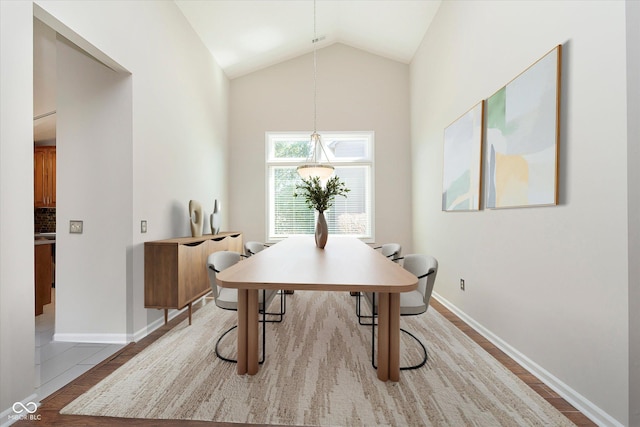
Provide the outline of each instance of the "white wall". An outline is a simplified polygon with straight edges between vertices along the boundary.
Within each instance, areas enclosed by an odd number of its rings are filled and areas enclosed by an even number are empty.
[[[431,253],[441,261],[436,294],[512,353],[587,413],[605,423],[629,423],[629,384],[627,216],[627,135],[625,33],[625,2],[444,1],[411,66],[411,95],[414,225],[416,251]],[[563,44],[560,170],[560,205],[556,207],[492,210],[469,213],[445,213],[441,211],[443,129],[470,107],[489,96],[558,44]],[[459,290],[459,278],[466,278],[466,291]]]
[[[0,352],[0,413],[17,401],[29,398],[34,389],[34,295],[33,202],[33,89],[32,75],[33,21],[31,4],[27,2],[10,2],[0,1],[0,99]]]
[[[640,25],[640,2],[632,0],[626,0],[627,50],[627,80],[628,110],[627,114],[628,136],[628,188],[629,208],[628,212],[629,220],[629,326],[629,380],[630,384],[629,391],[629,426],[640,425],[640,263],[636,262],[640,259],[640,167],[640,122],[638,118],[640,114]]]
[[[318,131],[375,131],[375,238],[377,242],[397,242],[402,244],[405,252],[411,249],[412,243],[411,229],[410,170],[406,165],[410,163],[409,126],[409,82],[408,66],[340,44],[335,44],[317,51],[317,115]],[[231,81],[230,122],[231,151],[230,156],[230,228],[244,231],[246,240],[266,240],[265,213],[265,131],[306,131],[310,134],[313,129],[313,55],[307,54]]]
[[[135,337],[145,335],[148,324],[157,323],[162,316],[161,310],[144,310],[143,241],[189,235],[188,203],[191,198],[201,201],[208,212],[212,209],[213,199],[218,197],[225,205],[227,187],[226,174],[228,81],[209,53],[175,4],[171,2],[73,2],[37,1],[39,5],[63,27],[69,27],[82,41],[63,34],[95,56],[93,48],[108,57],[102,62],[119,65],[132,74],[133,119],[133,207],[131,225],[132,246],[124,249],[131,251],[132,265],[128,266],[134,284],[127,289],[128,334]],[[148,234],[140,234],[140,223],[143,219],[148,221]],[[226,228],[226,217],[223,216],[222,228]],[[82,40],[90,45],[85,47]]]
[[[2,2],[0,63],[2,67],[2,96],[0,158],[0,230],[2,234],[0,249],[1,341],[0,355],[1,365],[0,410],[8,408],[16,401],[27,398],[33,389],[34,350],[33,333],[33,180],[32,30],[34,9],[38,18],[112,68],[131,72],[132,112],[132,187],[125,190],[133,196],[127,208],[130,226],[127,245],[120,234],[113,236],[105,228],[102,239],[105,246],[118,245],[122,260],[126,260],[126,301],[126,319],[115,327],[112,322],[88,331],[137,337],[146,334],[147,325],[161,323],[162,311],[143,309],[143,241],[189,234],[188,199],[200,200],[210,212],[215,197],[226,204],[227,182],[226,174],[228,81],[174,3],[138,1],[123,2],[101,1],[84,2],[66,1]],[[83,333],[88,327],[80,315],[76,320],[76,333]],[[148,219],[149,233],[140,234],[141,219]],[[99,218],[96,212],[81,213],[88,218]],[[102,266],[97,263],[91,268],[97,275]],[[223,216],[222,228],[227,228],[227,219]],[[121,309],[104,306],[105,311]],[[86,252],[92,251],[92,245],[87,245]]]
[[[34,76],[34,117],[51,112],[56,110],[56,75],[55,71],[56,67],[56,32],[38,19],[34,19],[34,34],[39,36],[34,38],[34,56],[33,60]],[[34,125],[38,125],[44,119],[39,119]]]
[[[127,286],[132,286],[126,268],[131,262],[131,253],[122,249],[131,247],[132,197],[132,90],[130,74],[114,72],[64,39],[60,38],[57,43],[57,139],[56,162],[57,175],[56,228],[56,303],[55,341],[127,342]],[[69,220],[83,220],[83,234],[69,234]],[[82,326],[77,325],[82,318]]]

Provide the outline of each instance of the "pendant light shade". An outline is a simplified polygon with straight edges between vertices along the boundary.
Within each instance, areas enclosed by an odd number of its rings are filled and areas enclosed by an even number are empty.
[[[307,179],[313,177],[319,177],[321,181],[325,181],[333,175],[334,171],[334,167],[330,165],[321,165],[323,164],[313,165],[309,164],[300,166],[297,169],[298,174],[304,179]]]
[[[334,167],[327,163],[324,164],[320,162],[321,158],[319,152],[320,149],[324,154],[324,148],[319,134],[315,132],[311,136],[312,151],[306,163],[297,167],[297,172],[303,179],[307,179],[316,176],[323,182],[333,175],[334,171]]]
[[[311,135],[310,140],[312,150],[304,165],[297,166],[297,172],[304,180],[312,177],[319,177],[321,181],[325,182],[334,172],[334,167],[328,163],[328,158],[324,149],[320,136],[317,132],[317,64],[316,44],[319,40],[316,33],[316,1],[314,0],[314,11],[313,15],[314,23],[314,37],[312,41],[314,47],[313,54],[314,98],[314,131]],[[324,154],[324,158],[327,159],[327,163],[321,163],[322,157],[320,151]]]

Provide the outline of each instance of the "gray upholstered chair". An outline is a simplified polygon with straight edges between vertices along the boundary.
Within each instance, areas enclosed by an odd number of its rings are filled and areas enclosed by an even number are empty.
[[[254,241],[249,241],[244,244],[245,257],[249,257],[267,248],[269,245],[266,244],[262,242]]]
[[[245,256],[249,257],[256,254],[269,247],[271,245],[262,242],[254,241],[247,241],[244,246]],[[285,295],[284,299],[281,300],[281,313],[285,314],[286,310],[286,294],[292,294],[295,292],[292,290],[284,290],[280,291],[281,295]],[[267,314],[272,314],[271,312]]]
[[[237,311],[238,305],[238,293],[237,289],[231,288],[225,288],[218,285],[216,281],[216,274],[234,265],[243,258],[240,253],[229,251],[218,251],[208,256],[207,263],[207,269],[215,304],[222,309]],[[266,322],[281,322],[284,313],[265,313],[265,309],[269,306],[277,294],[277,290],[263,290],[258,291],[259,301],[259,311],[262,315],[263,332],[262,337],[262,360],[258,363],[263,363],[265,359],[266,335]],[[218,349],[221,340],[231,331],[237,327],[237,324],[223,333],[216,343],[215,348],[216,355],[223,360],[236,363],[238,361],[221,355]],[[281,315],[278,320],[267,320],[267,314]]]
[[[433,256],[418,254],[410,254],[397,260],[402,260],[403,267],[418,278],[418,285],[416,290],[409,292],[404,292],[400,294],[400,315],[405,316],[418,315],[427,311],[437,275],[438,267],[438,262]],[[377,316],[377,297],[375,293],[365,292],[362,297],[366,302],[374,318],[370,324],[372,327],[372,363],[375,368],[375,360],[374,353],[375,347],[374,343],[375,329],[375,316]],[[401,370],[415,369],[424,365],[428,359],[428,355],[425,345],[414,335],[410,332],[401,328],[401,331],[412,337],[421,346],[424,355],[421,362],[413,366],[401,367]]]
[[[373,249],[380,249],[381,254],[395,262],[401,257],[401,253],[402,249],[401,245],[397,243],[387,243]]]

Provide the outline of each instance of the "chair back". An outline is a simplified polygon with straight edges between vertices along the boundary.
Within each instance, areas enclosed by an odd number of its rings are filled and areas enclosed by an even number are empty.
[[[401,257],[401,253],[402,249],[401,245],[397,243],[389,243],[383,244],[380,248],[381,254],[393,261],[396,262],[397,259]]]
[[[256,241],[249,241],[244,244],[245,255],[248,257],[257,253],[265,249],[266,248],[264,243]]]
[[[218,251],[209,255],[207,259],[207,267],[210,283],[214,298],[217,300],[220,292],[216,280],[216,273],[222,271],[227,268],[230,267],[240,261],[241,257],[240,253],[229,251]]]
[[[438,269],[438,261],[433,256],[418,254],[410,254],[404,256],[403,266],[405,269],[419,278],[417,290],[422,294],[425,306],[428,307],[430,298],[434,287]]]

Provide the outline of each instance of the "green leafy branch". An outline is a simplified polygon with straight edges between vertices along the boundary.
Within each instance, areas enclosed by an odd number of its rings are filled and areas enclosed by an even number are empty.
[[[324,212],[333,205],[336,196],[340,196],[347,197],[347,193],[350,191],[339,177],[335,176],[329,178],[325,186],[322,185],[321,180],[317,177],[313,177],[306,179],[302,179],[302,184],[296,184],[296,190],[293,195],[295,197],[304,197],[306,203],[309,208],[317,210],[319,212]]]

